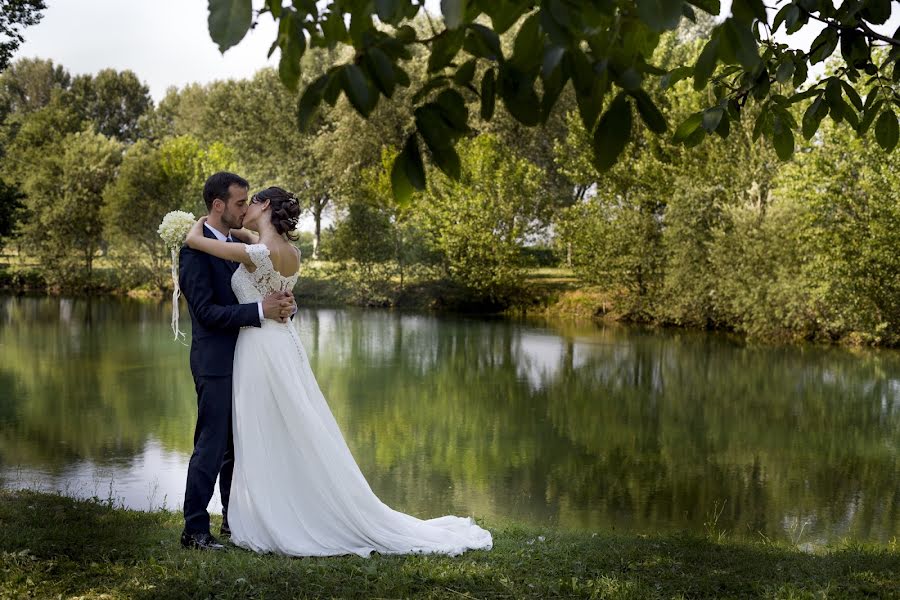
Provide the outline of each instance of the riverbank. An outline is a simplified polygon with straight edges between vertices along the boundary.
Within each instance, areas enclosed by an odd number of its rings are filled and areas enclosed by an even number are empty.
[[[502,523],[482,523],[494,533],[495,548],[489,552],[470,552],[460,557],[390,556],[289,559],[275,556],[260,556],[234,548],[220,555],[182,550],[178,544],[182,516],[173,512],[144,513],[117,508],[103,500],[82,501],[52,494],[0,491],[0,598],[273,598],[290,597],[545,598],[549,597],[622,599],[755,597],[778,598],[900,598],[900,549],[895,542],[885,546],[847,544],[809,554],[779,543],[731,541],[685,535],[620,535],[608,532],[574,533]]]
[[[317,261],[305,263],[294,291],[298,303],[311,307],[338,307],[347,306],[393,308],[408,310],[488,314],[500,313],[535,316],[568,317],[583,319],[596,318],[606,314],[609,308],[608,298],[597,289],[583,285],[570,270],[562,268],[543,268],[529,270],[520,288],[512,291],[506,301],[498,302],[473,298],[470,291],[446,281],[419,276],[407,279],[401,288],[399,281],[378,279],[364,280],[357,272],[338,263]],[[0,264],[0,291],[15,294],[65,294],[84,295],[90,293],[103,296],[168,297],[172,290],[162,291],[148,285],[136,288],[123,287],[118,280],[115,269],[108,267],[97,267],[91,289],[62,289],[48,285],[37,268],[30,265]]]

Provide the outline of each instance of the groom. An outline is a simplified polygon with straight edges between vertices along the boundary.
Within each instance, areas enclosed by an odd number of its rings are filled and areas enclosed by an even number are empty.
[[[264,318],[283,321],[295,311],[294,297],[290,292],[271,293],[258,303],[239,304],[231,289],[230,280],[239,263],[227,261],[184,246],[180,251],[179,283],[188,303],[192,322],[192,340],[190,354],[190,364],[198,400],[198,412],[194,438],[194,450],[189,462],[184,507],[185,526],[181,538],[182,547],[209,550],[221,550],[225,547],[210,534],[210,518],[207,509],[218,476],[223,512],[222,536],[230,536],[227,513],[234,462],[234,451],[232,433],[232,379],[234,351],[240,327],[249,326],[260,327]],[[208,218],[204,228],[205,237],[233,242],[228,231],[241,228],[247,209],[249,183],[234,173],[220,172],[208,177],[202,194],[208,210]]]

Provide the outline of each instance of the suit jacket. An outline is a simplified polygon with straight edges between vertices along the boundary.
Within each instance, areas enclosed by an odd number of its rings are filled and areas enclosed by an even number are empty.
[[[187,301],[192,323],[192,340],[190,354],[190,364],[193,377],[212,376],[232,376],[234,351],[240,327],[245,326],[261,326],[257,303],[239,304],[231,288],[231,278],[239,263],[221,259],[183,245],[179,257],[179,285]],[[204,226],[204,237],[215,239],[215,235]]]

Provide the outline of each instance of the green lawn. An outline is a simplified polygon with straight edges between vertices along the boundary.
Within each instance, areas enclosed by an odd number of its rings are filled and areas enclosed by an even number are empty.
[[[900,556],[896,542],[888,546],[845,545],[811,555],[789,547],[765,542],[717,542],[693,536],[627,536],[607,533],[568,533],[509,524],[483,524],[494,532],[495,546],[491,552],[472,552],[456,558],[425,556],[299,558],[260,556],[239,549],[213,554],[182,550],[178,544],[182,518],[175,512],[144,513],[117,509],[102,501],[77,501],[65,497],[29,492],[0,492],[1,598],[293,598],[298,597],[423,598],[537,598],[560,597],[595,598],[900,598]]]

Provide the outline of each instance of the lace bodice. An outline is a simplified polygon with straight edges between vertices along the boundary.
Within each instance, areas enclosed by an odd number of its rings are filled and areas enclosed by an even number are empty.
[[[244,303],[260,301],[264,296],[273,291],[291,291],[296,283],[298,277],[297,273],[289,277],[282,276],[275,268],[270,258],[270,250],[263,244],[245,245],[246,252],[256,268],[252,273],[242,263],[234,273],[231,280],[232,289],[239,303]]]

